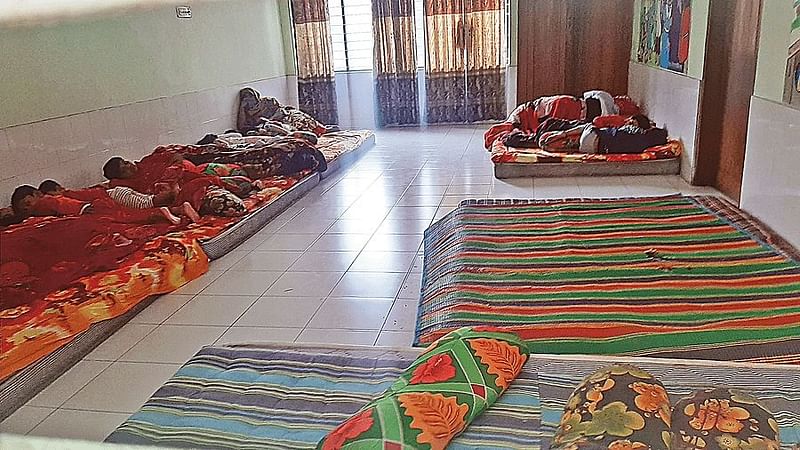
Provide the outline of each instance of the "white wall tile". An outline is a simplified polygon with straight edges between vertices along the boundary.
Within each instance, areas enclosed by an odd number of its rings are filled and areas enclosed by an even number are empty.
[[[646,114],[660,126],[668,129],[670,136],[681,140],[684,146],[684,150],[681,161],[681,176],[691,183],[696,165],[696,154],[695,147],[697,135],[697,121],[699,106],[701,81],[667,70],[655,68],[638,63],[630,62],[628,93],[632,99],[641,105]]]
[[[797,176],[800,172],[800,111],[757,97],[752,97],[741,196],[741,207],[766,223],[796,247],[800,248],[800,188],[800,181]]]

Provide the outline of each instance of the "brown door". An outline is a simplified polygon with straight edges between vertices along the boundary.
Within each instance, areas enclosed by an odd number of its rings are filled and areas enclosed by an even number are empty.
[[[737,202],[740,196],[749,116],[750,101],[754,88],[762,0],[710,0],[709,22],[705,60],[702,98],[699,119],[699,135],[696,173],[694,179],[695,184],[714,186]]]
[[[520,0],[519,5],[518,76],[517,96],[519,103],[542,96],[560,94],[580,95],[587,90],[602,89],[616,95],[627,93],[628,70],[631,48],[633,13],[633,0]]]

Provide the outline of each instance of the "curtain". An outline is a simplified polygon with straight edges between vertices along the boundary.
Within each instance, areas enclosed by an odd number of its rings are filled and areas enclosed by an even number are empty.
[[[300,109],[325,124],[336,124],[338,120],[330,24],[327,0],[292,0],[292,12],[295,31],[296,51],[298,71],[298,101]]]
[[[466,121],[465,109],[466,105],[464,20],[463,0],[425,0],[425,28],[427,37],[426,48],[426,114],[428,123],[450,123]]]
[[[419,124],[419,108],[416,59],[415,54],[414,0],[372,0],[373,17],[375,86],[377,121],[380,126]]]
[[[466,70],[467,74],[466,101],[466,121],[471,122],[496,119],[501,120],[507,118],[506,101],[505,71],[502,50],[506,44],[503,38],[504,0],[462,0],[464,3],[467,33],[466,38]]]

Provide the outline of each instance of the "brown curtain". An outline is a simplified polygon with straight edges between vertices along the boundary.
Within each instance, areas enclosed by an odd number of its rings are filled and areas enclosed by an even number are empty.
[[[415,51],[414,0],[372,0],[375,70],[375,86],[377,121],[380,126],[419,124],[419,105]]]
[[[466,121],[471,122],[496,119],[501,120],[507,116],[506,101],[505,71],[502,50],[506,44],[503,40],[504,0],[463,0],[467,25],[466,46],[467,91],[466,100]]]
[[[298,101],[300,109],[325,124],[336,124],[338,119],[331,37],[329,13],[327,0],[292,0],[292,12],[295,31],[296,51],[298,71]]]
[[[424,0],[426,40],[426,114],[428,123],[450,123],[466,121],[465,109],[466,105],[464,21],[463,0]]]

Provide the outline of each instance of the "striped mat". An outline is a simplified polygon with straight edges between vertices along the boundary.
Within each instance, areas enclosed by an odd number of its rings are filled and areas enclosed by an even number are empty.
[[[426,344],[461,326],[481,324],[507,327],[533,344],[531,352],[557,354],[641,355],[684,358],[800,364],[800,267],[798,253],[766,227],[722,199],[711,197],[690,197],[675,195],[664,197],[530,201],[468,200],[426,231],[422,298],[417,318],[416,344]]]
[[[176,447],[254,449],[311,449],[328,432],[389,386],[416,357],[418,351],[324,346],[287,346],[280,343],[242,346],[206,347],[189,361],[132,416],[107,438],[108,442]],[[800,442],[800,368],[734,363],[713,363],[634,358],[536,356],[531,358],[506,393],[450,445],[448,449],[532,449],[547,448],[568,395],[581,379],[599,367],[616,362],[634,363],[658,376],[674,399],[690,394],[694,389],[729,386],[744,389],[760,398],[773,413],[779,425],[783,443],[788,448]]]
[[[419,354],[417,350],[391,350],[367,347],[357,348],[265,345],[261,346],[232,346],[204,348],[188,362],[132,416],[107,438],[107,442],[178,447],[256,449],[311,449],[329,432],[394,383]],[[467,431],[453,441],[448,448],[459,450],[473,449],[540,448],[541,435],[535,373],[531,372],[521,375],[493,407],[474,421]]]

